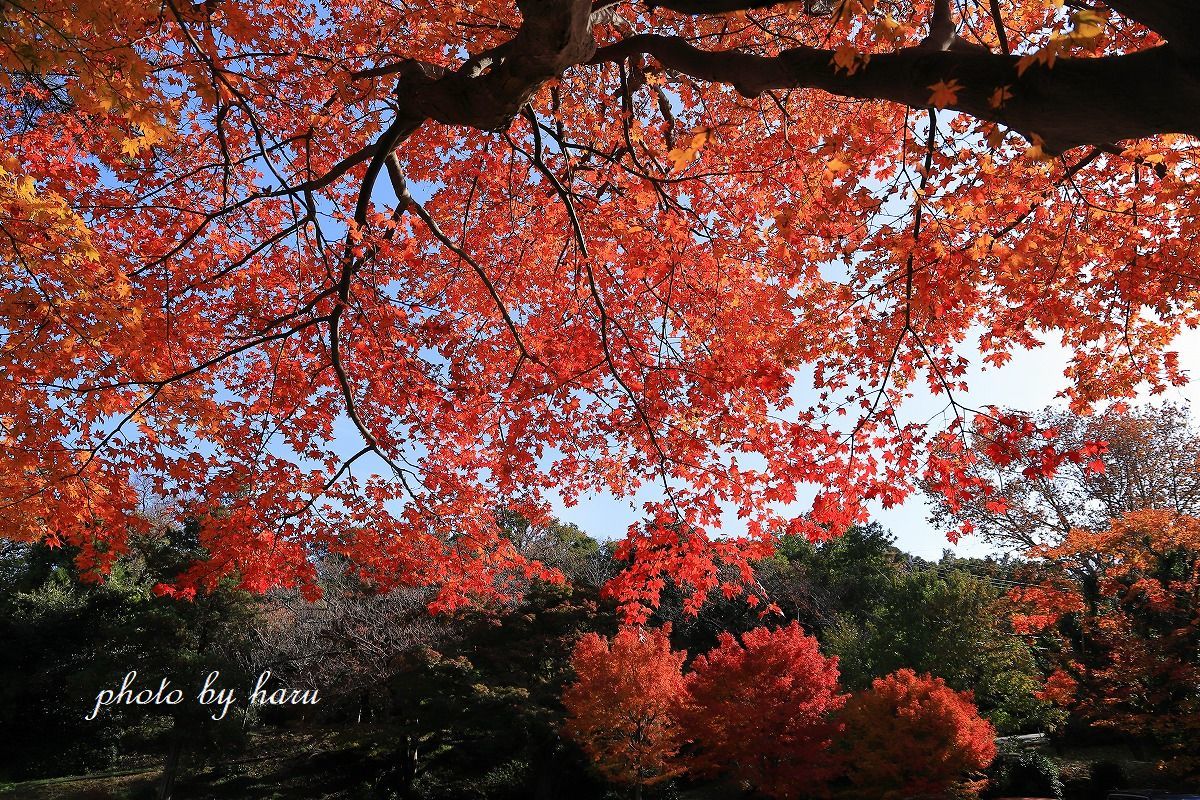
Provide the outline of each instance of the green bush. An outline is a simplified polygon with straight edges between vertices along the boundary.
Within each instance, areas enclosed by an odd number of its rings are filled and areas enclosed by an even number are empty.
[[[989,783],[987,793],[989,797],[1011,796],[1050,797],[1062,800],[1064,788],[1057,765],[1047,757],[1035,751],[1003,746],[988,771]]]

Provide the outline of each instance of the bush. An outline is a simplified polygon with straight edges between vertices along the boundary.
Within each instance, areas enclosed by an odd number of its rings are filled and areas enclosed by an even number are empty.
[[[1047,757],[1035,751],[1009,747],[1001,749],[988,771],[988,797],[1009,796],[1052,797],[1062,800],[1064,788],[1057,765]]]
[[[991,761],[996,752],[993,727],[979,715],[969,692],[955,692],[941,679],[902,669],[887,677],[874,680],[871,689],[853,695],[839,718],[845,726],[838,748],[848,768],[847,778],[851,786],[846,796],[876,800],[897,800],[914,797],[976,794],[983,785],[975,778]]]
[[[1100,761],[1093,764],[1090,769],[1090,788],[1093,795],[1100,796],[1107,792],[1128,784],[1125,771],[1121,764],[1113,761]]]
[[[826,756],[837,729],[827,716],[841,707],[845,699],[838,694],[837,660],[821,655],[817,641],[794,623],[774,630],[761,626],[742,634],[740,641],[729,633],[720,634],[718,647],[695,659],[688,681],[689,696],[679,716],[686,737],[694,746],[688,761],[691,772],[699,776],[724,775],[752,786],[760,795],[777,800],[793,800],[823,786],[836,775],[835,763]]]

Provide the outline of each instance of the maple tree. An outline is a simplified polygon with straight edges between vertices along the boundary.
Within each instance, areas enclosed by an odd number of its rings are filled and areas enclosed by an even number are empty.
[[[1186,408],[1169,404],[1128,408],[1115,404],[1101,413],[1082,415],[1059,409],[1047,409],[1034,416],[1030,437],[1045,440],[1038,431],[1054,432],[1057,446],[1081,454],[1089,443],[1103,443],[1103,449],[1089,458],[1065,459],[1053,475],[1022,474],[1026,465],[989,457],[994,443],[981,437],[973,442],[978,458],[970,473],[994,489],[961,505],[952,513],[944,504],[935,516],[946,526],[967,522],[991,542],[1025,552],[1034,546],[1060,544],[1076,527],[1096,531],[1107,528],[1111,520],[1131,511],[1156,508],[1192,515],[1200,514],[1200,442]]]
[[[754,628],[736,637],[728,632],[720,635],[718,647],[694,660],[687,682],[688,696],[680,716],[682,727],[694,750],[688,756],[689,769],[705,775],[727,775],[747,783],[769,798],[804,798],[821,789],[837,770],[827,751],[838,727],[828,719],[846,699],[838,693],[837,659],[821,655],[816,639],[806,635],[797,623],[773,630],[765,627]]]
[[[225,0],[147,4],[123,0],[21,0],[0,9],[0,259],[0,535],[75,545],[85,574],[102,574],[143,522],[142,493],[172,497],[203,524],[205,558],[161,591],[191,593],[233,573],[246,589],[316,585],[312,552],[344,554],[373,586],[436,586],[442,609],[500,592],[514,571],[553,579],[555,572],[519,553],[495,521],[498,505],[544,524],[552,491],[569,504],[595,492],[657,491],[619,549],[630,568],[610,586],[636,619],[671,580],[702,596],[718,586],[721,562],[742,571],[780,532],[819,538],[865,519],[867,502],[901,503],[918,478],[961,503],[970,495],[970,412],[956,400],[975,343],[989,365],[1059,333],[1070,351],[1075,406],[1183,382],[1170,342],[1196,319],[1194,286],[1200,45],[1188,8],[1176,0],[1110,0],[1082,10],[1023,0],[952,6],[947,0],[772,3],[765,0],[532,0],[447,3]],[[947,425],[907,421],[898,408],[922,381],[948,401]],[[1010,458],[1043,471],[1062,461],[1052,443]],[[729,508],[745,522],[746,537],[710,538]],[[1025,423],[981,409],[997,440]],[[809,513],[794,505],[804,484],[817,488]]]
[[[1200,519],[1161,509],[1130,512],[1099,531],[1075,529],[1058,546],[1037,548],[1033,554],[1050,562],[1051,574],[1039,585],[1013,592],[1018,608],[1013,624],[1021,632],[1035,636],[1052,668],[1042,695],[1065,707],[1086,724],[1127,732],[1149,732],[1173,753],[1173,769],[1196,776],[1200,770],[1195,744],[1200,733],[1200,558]]]
[[[839,718],[845,726],[841,739],[851,784],[866,797],[892,799],[947,796],[951,788],[966,791],[983,787],[971,775],[985,769],[996,755],[993,726],[979,716],[970,692],[958,692],[948,688],[943,680],[903,669],[874,681],[870,689],[852,696]]]
[[[598,769],[609,780],[634,787],[640,798],[643,788],[665,780],[682,771],[676,757],[682,742],[677,712],[686,690],[682,668],[687,653],[671,650],[669,627],[653,629],[624,627],[611,639],[592,632],[580,638],[571,659],[577,678],[562,694],[569,715],[565,731],[583,747]]]

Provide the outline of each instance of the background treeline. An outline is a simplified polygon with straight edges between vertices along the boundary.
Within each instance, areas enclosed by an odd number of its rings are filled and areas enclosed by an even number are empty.
[[[309,726],[347,731],[346,748],[315,765],[368,796],[586,797],[606,792],[575,747],[561,735],[572,647],[586,632],[613,634],[620,623],[614,607],[600,597],[602,583],[618,566],[606,547],[568,524],[536,528],[512,517],[505,522],[520,546],[564,571],[566,584],[532,583],[520,602],[442,617],[429,616],[420,591],[374,594],[332,557],[320,561],[324,597],[314,604],[286,591],[258,597],[227,588],[186,601],[154,596],[152,587],[177,572],[196,540],[186,529],[139,541],[105,585],[79,583],[69,551],[10,546],[3,551],[0,599],[0,674],[3,777],[9,780],[105,769],[141,752],[169,755],[182,746],[184,764],[235,758],[249,731]],[[713,600],[696,617],[684,613],[679,595],[668,596],[651,624],[672,623],[673,646],[700,654],[716,645],[718,633],[796,621],[819,638],[826,653],[837,655],[845,688],[864,689],[872,679],[904,667],[943,677],[952,688],[974,691],[980,711],[1004,734],[1054,730],[1063,714],[1035,697],[1042,676],[1030,644],[1013,634],[1002,609],[1006,592],[1027,567],[1019,561],[944,559],[933,563],[904,554],[880,526],[867,526],[822,544],[786,541],[777,556],[758,565],[757,581],[779,604],[785,616],[762,618],[741,599]],[[198,705],[111,707],[85,722],[98,690],[115,685],[128,669],[138,669],[141,684],[156,687],[161,676],[192,693],[212,668],[243,697],[254,676],[268,668],[280,685],[320,688],[322,702],[316,707],[262,709],[213,723]]]
[[[69,549],[2,543],[0,556],[0,783],[137,766],[162,774],[142,789],[145,797],[576,798],[625,796],[624,790],[605,782],[564,730],[563,690],[575,680],[571,653],[586,633],[615,636],[621,619],[601,588],[621,568],[610,547],[569,524],[536,525],[502,511],[497,518],[518,549],[562,571],[562,585],[512,577],[515,600],[431,617],[426,592],[414,589],[381,594],[357,579],[338,558],[314,553],[324,596],[315,603],[286,590],[255,597],[229,583],[189,600],[156,595],[155,585],[170,581],[198,555],[202,520],[137,539],[103,584],[82,582]],[[1047,411],[1038,421],[1068,439],[1108,441],[1104,472],[1069,463],[1056,480],[1025,480],[1014,465],[980,463],[998,491],[984,504],[938,510],[943,522],[969,522],[996,543],[1030,556],[927,561],[899,551],[890,532],[871,524],[819,544],[789,539],[755,569],[753,592],[778,604],[780,613],[765,616],[742,597],[713,597],[696,616],[685,612],[683,595],[668,590],[649,627],[670,630],[670,647],[694,655],[712,651],[722,634],[799,623],[837,663],[842,691],[862,692],[877,678],[905,669],[943,679],[951,689],[971,691],[979,712],[1003,736],[1046,732],[1056,747],[1105,742],[1131,745],[1145,762],[1169,758],[1182,774],[1199,771],[1200,693],[1200,549],[1200,443],[1181,409],[1166,407],[1083,418]],[[85,722],[99,689],[113,687],[130,668],[139,672],[139,685],[156,687],[162,677],[192,694],[214,668],[242,699],[228,717],[216,723],[197,705],[111,707]],[[992,770],[991,791],[1059,797],[1064,790],[1047,758],[1004,746]],[[319,706],[247,709],[244,702],[251,681],[270,669],[274,686],[320,689]],[[1103,763],[1074,791],[1081,799],[1124,779],[1116,765]],[[678,779],[654,788],[662,795],[719,791]],[[270,775],[252,767],[269,756],[285,766]]]

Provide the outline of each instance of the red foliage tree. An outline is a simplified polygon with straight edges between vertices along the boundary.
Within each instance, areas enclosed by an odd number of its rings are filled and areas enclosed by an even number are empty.
[[[978,460],[971,474],[992,489],[951,510],[944,495],[937,496],[936,521],[946,526],[968,524],[994,544],[1025,551],[1035,547],[1059,545],[1075,528],[1097,531],[1107,528],[1111,520],[1133,510],[1166,508],[1183,514],[1200,515],[1200,431],[1195,430],[1187,407],[1165,404],[1127,408],[1115,403],[1100,413],[1080,414],[1064,409],[1048,408],[1033,416],[1029,436],[1017,442],[1029,451],[1046,445],[1043,432],[1056,432],[1055,447],[1079,454],[1060,463],[1053,477],[1023,475],[1027,462],[1009,459],[1006,448],[982,431],[971,442]]]
[[[870,689],[851,697],[840,717],[845,726],[840,748],[846,759],[847,773],[855,796],[877,800],[906,800],[910,798],[944,798],[951,788],[970,790],[981,787],[969,774],[986,768],[995,756],[994,728],[979,715],[970,692],[954,692],[939,678],[920,675],[905,668],[875,681]]]
[[[780,629],[757,628],[743,634],[740,641],[729,633],[722,634],[717,648],[697,658],[688,679],[689,698],[681,716],[684,730],[694,749],[689,756],[689,767],[703,775],[727,774],[750,784],[766,796],[783,799],[809,796],[835,773],[828,750],[837,728],[829,719],[845,700],[837,692],[838,674],[836,658],[822,657],[815,639],[805,634],[797,623]]]
[[[1052,574],[1039,586],[1013,592],[1021,611],[1013,618],[1017,629],[1033,636],[1054,665],[1043,695],[1063,706],[1083,723],[1124,731],[1151,731],[1161,743],[1173,751],[1172,770],[1200,778],[1200,759],[1196,746],[1200,733],[1200,519],[1164,510],[1143,510],[1123,515],[1102,531],[1073,530],[1059,546],[1036,549],[1032,554],[1046,559]]]
[[[575,647],[572,663],[578,678],[564,692],[563,701],[569,713],[565,731],[583,748],[606,779],[635,787],[639,798],[643,788],[673,776],[681,770],[676,758],[681,740],[677,712],[686,690],[681,668],[687,654],[671,650],[668,627],[657,629],[624,627],[611,639],[589,632]]]
[[[188,501],[185,513],[202,518],[207,560],[179,581],[201,589],[229,573],[251,590],[313,581],[312,550],[344,554],[375,584],[438,586],[443,607],[476,600],[525,563],[493,520],[498,504],[544,522],[552,498],[663,487],[621,549],[636,569],[616,587],[630,603],[652,603],[671,578],[703,593],[719,585],[717,559],[742,562],[781,532],[815,536],[863,519],[870,502],[900,503],[929,464],[928,483],[944,490],[963,485],[965,415],[948,414],[950,430],[908,422],[892,409],[926,382],[955,408],[969,360],[997,364],[1061,331],[1077,405],[1184,381],[1171,341],[1197,314],[1197,26],[1186,2],[1106,0],[1068,14],[1043,0],[982,4],[735,0],[469,0],[434,3],[411,0],[33,1],[5,4],[0,36],[0,262],[0,536],[78,544],[82,564],[103,572],[141,511],[135,486]],[[715,530],[730,506],[745,519],[751,547],[679,533]],[[804,484],[816,489],[809,515],[788,507]],[[1022,461],[1043,470],[1061,454],[1025,451]]]

